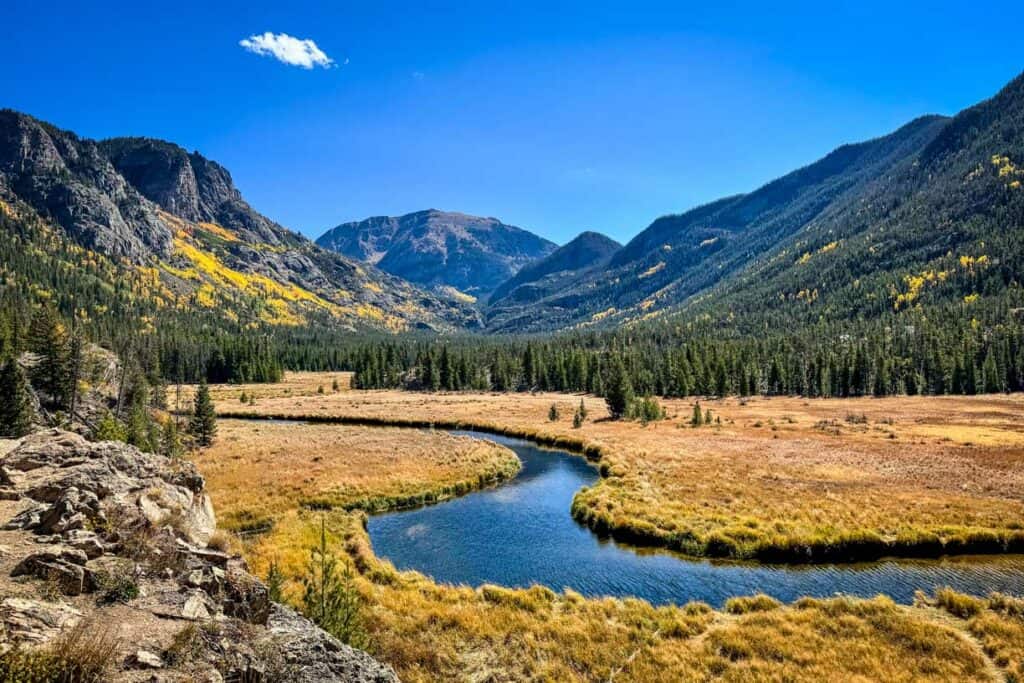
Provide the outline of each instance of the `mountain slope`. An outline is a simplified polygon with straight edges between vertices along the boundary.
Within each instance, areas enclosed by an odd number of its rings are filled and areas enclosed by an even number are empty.
[[[0,199],[18,220],[33,222],[33,214],[63,232],[69,240],[87,250],[113,258],[124,270],[143,270],[162,301],[178,309],[213,309],[233,323],[246,319],[253,325],[304,325],[314,322],[331,326],[398,330],[419,327],[450,329],[476,325],[477,314],[463,304],[421,290],[397,278],[322,249],[257,213],[244,201],[224,167],[170,143],[137,137],[98,142],[87,140],[18,112],[0,110]]]
[[[887,136],[859,144],[842,146],[817,162],[778,179],[749,194],[725,198],[682,214],[659,218],[614,255],[606,269],[586,275],[562,291],[538,303],[538,308],[503,324],[503,329],[548,329],[564,325],[598,323],[605,325],[646,316],[674,305],[735,273],[834,206],[857,202],[858,194],[873,182],[886,176],[935,138],[947,121],[939,117],[922,117]]]
[[[1007,85],[1000,93],[944,122],[928,143],[892,171],[863,187],[854,200],[831,206],[789,239],[783,240],[738,274],[682,306],[682,312],[730,321],[757,320],[780,314],[807,323],[820,320],[871,317],[890,311],[904,311],[942,302],[961,302],[966,317],[987,298],[996,301],[1009,290],[1019,290],[1024,274],[1024,74]]]
[[[587,231],[581,234],[546,257],[526,266],[494,290],[489,299],[486,311],[488,325],[500,325],[500,319],[519,316],[536,302],[556,294],[582,277],[605,265],[622,248],[621,244],[599,233]]]
[[[493,218],[484,218],[431,209],[396,217],[374,217],[361,221],[342,224],[328,231],[317,240],[318,245],[356,259],[371,263],[383,270],[421,285],[431,287],[451,287],[475,297],[486,295],[525,265],[554,251],[556,244],[520,228],[504,224]]]
[[[826,157],[748,194],[725,198],[685,213],[658,219],[612,257],[606,269],[585,273],[514,317],[489,316],[494,331],[540,330],[583,325],[611,325],[651,318],[677,309],[737,327],[744,319],[765,322],[765,312],[799,304],[807,324],[823,318],[844,319],[912,306],[927,298],[962,296],[967,302],[1021,282],[1024,222],[1021,187],[1024,182],[1024,76],[1017,77],[996,96],[953,117],[923,116],[887,136],[839,148]]]

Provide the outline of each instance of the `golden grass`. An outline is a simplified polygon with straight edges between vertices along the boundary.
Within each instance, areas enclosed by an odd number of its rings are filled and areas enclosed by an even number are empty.
[[[281,382],[271,384],[265,383],[243,384],[225,384],[209,385],[211,397],[229,407],[234,403],[238,409],[248,409],[248,404],[243,405],[240,401],[242,394],[256,399],[258,405],[260,400],[270,398],[285,399],[319,395],[319,390],[322,386],[325,395],[335,393],[333,386],[337,381],[339,391],[351,390],[352,372],[290,372],[285,373]],[[195,385],[182,385],[181,405],[187,410],[191,405],[195,389]],[[169,400],[173,402],[175,398],[175,387],[169,389]]]
[[[374,510],[392,509],[435,502],[507,479],[517,473],[521,465],[513,451],[493,443],[444,433],[394,428],[255,422],[220,420],[216,445],[197,454],[196,462],[216,496],[222,526],[234,531],[261,529],[271,525],[276,517],[297,507],[317,509]]]
[[[394,667],[403,681],[570,681],[791,680],[991,681],[990,664],[959,623],[945,623],[935,609],[896,606],[888,598],[805,600],[787,607],[756,596],[734,614],[715,611],[703,603],[657,607],[636,599],[586,599],[571,591],[556,594],[547,588],[513,589],[487,585],[476,588],[439,585],[416,572],[399,572],[373,555],[361,512],[294,510],[284,515],[271,533],[250,542],[246,553],[256,572],[265,572],[271,560],[279,562],[288,577],[300,574],[310,547],[316,543],[320,516],[326,517],[331,545],[357,567],[356,584],[364,598],[371,653]],[[300,594],[293,582],[285,592],[294,601]]]
[[[967,630],[978,642],[995,667],[1000,669],[1009,683],[1021,683],[1024,679],[1024,599],[1000,594],[992,594],[986,599],[979,599],[955,593],[947,588],[937,592],[933,604],[961,619],[967,619]]]
[[[268,399],[251,408],[218,400],[218,411],[280,416],[457,424],[525,436],[585,451],[601,459],[602,481],[576,495],[572,514],[595,529],[638,544],[664,545],[689,554],[798,561],[867,559],[884,555],[931,556],[947,552],[1004,552],[1024,549],[1024,504],[1018,494],[1024,483],[1024,396],[1004,396],[818,400],[790,398],[701,401],[721,423],[696,429],[688,427],[692,401],[664,401],[670,420],[648,425],[602,420],[606,413],[601,399],[585,398],[591,419],[580,429],[572,429],[571,414],[580,397],[552,394],[463,394],[431,395],[392,391],[351,391],[334,394]],[[553,423],[547,420],[550,404],[558,403],[565,418]]]
[[[731,609],[718,613],[702,603],[657,607],[636,599],[586,599],[571,591],[556,594],[547,588],[455,587],[440,585],[415,572],[399,572],[372,553],[362,511],[308,509],[303,502],[327,488],[344,500],[381,496],[417,481],[425,487],[456,480],[479,465],[470,440],[441,433],[344,425],[251,423],[222,419],[220,443],[197,459],[221,517],[231,521],[253,511],[273,516],[273,529],[246,542],[244,551],[255,572],[263,575],[274,560],[291,579],[285,593],[293,602],[298,596],[296,581],[317,538],[321,517],[327,522],[331,546],[357,568],[356,584],[364,598],[371,653],[395,667],[403,681],[643,681],[718,680],[990,681],[1020,665],[1020,628],[1007,611],[988,609],[967,621],[945,615],[938,603],[907,607],[895,605],[889,598],[805,600],[785,606],[763,596],[730,600]],[[445,448],[465,456],[446,463],[435,460]],[[945,605],[957,602],[951,594],[944,594]],[[495,446],[492,455],[499,457],[506,450]]]

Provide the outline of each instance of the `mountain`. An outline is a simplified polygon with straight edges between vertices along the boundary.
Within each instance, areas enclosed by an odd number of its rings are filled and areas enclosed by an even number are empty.
[[[151,281],[146,296],[178,311],[213,310],[233,323],[252,326],[321,324],[345,328],[373,328],[398,330],[422,327],[452,329],[476,326],[477,314],[463,303],[419,289],[398,278],[323,249],[259,214],[243,199],[226,169],[195,152],[189,153],[173,143],[145,138],[120,138],[96,143],[18,112],[3,109],[0,113],[0,206],[9,220],[19,220],[20,239],[65,240],[117,266],[126,282],[142,272]]]
[[[972,294],[967,280],[950,289],[973,270],[997,268],[1006,285],[1020,281],[1021,242],[1024,169],[1024,75],[1011,82],[998,96],[952,117],[924,116],[881,138],[840,147],[817,162],[779,178],[750,193],[724,198],[679,215],[661,217],[613,255],[606,267],[582,273],[512,317],[487,314],[493,331],[538,331],[573,326],[610,326],[684,311],[734,322],[740,313],[762,320],[765,311],[799,303],[808,322],[827,316],[835,318],[871,315],[916,301],[925,293]]]
[[[488,324],[495,324],[500,318],[514,316],[538,301],[556,294],[569,284],[605,265],[623,246],[603,234],[588,231],[582,233],[568,243],[541,259],[524,267],[511,278],[497,287],[489,298],[487,308]]]
[[[557,245],[523,229],[505,224],[493,218],[484,218],[431,209],[396,217],[379,216],[356,222],[344,223],[328,231],[317,240],[317,245],[376,266],[380,269],[426,287],[452,288],[472,297],[484,297],[527,264],[546,256],[556,249]]]

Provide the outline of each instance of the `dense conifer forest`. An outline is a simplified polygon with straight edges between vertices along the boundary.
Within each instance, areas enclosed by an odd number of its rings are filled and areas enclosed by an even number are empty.
[[[0,215],[0,356],[7,357],[47,344],[33,339],[33,320],[53,316],[68,336],[98,343],[123,357],[132,357],[153,381],[265,382],[278,380],[283,370],[353,370],[359,388],[400,388],[412,390],[584,391],[604,396],[615,366],[621,359],[626,380],[637,395],[738,395],[877,396],[897,394],[966,394],[1024,390],[1024,296],[1016,279],[1020,254],[1010,250],[995,266],[985,254],[951,263],[941,281],[933,275],[907,282],[912,299],[898,292],[870,315],[815,317],[805,306],[753,305],[758,292],[745,292],[746,310],[724,316],[698,308],[610,330],[571,331],[545,337],[410,334],[403,336],[347,332],[327,327],[236,324],[218,314],[200,309],[182,312],[164,305],[149,287],[144,269],[132,268],[70,243],[42,223]]]

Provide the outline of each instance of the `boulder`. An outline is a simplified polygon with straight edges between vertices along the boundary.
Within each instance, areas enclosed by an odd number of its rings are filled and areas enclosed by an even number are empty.
[[[43,644],[59,634],[62,629],[71,627],[82,618],[82,612],[64,603],[47,602],[13,597],[0,601],[0,645],[5,642],[16,643]]]
[[[222,605],[224,614],[253,624],[262,625],[266,624],[269,618],[272,604],[267,587],[260,581],[247,572],[237,568],[232,568],[227,572],[222,587],[223,594]]]
[[[64,534],[64,541],[67,545],[84,553],[90,559],[94,559],[101,556],[105,553],[106,549],[104,544],[94,532],[81,529],[74,529]]]
[[[160,656],[143,649],[139,649],[129,657],[127,663],[129,667],[139,669],[160,669],[164,667],[164,663]]]
[[[91,581],[87,581],[86,563],[88,559],[83,551],[72,548],[55,547],[26,556],[11,572],[12,577],[27,575],[54,582],[63,593],[71,596],[78,595],[91,588]]]
[[[329,681],[344,683],[398,683],[398,677],[390,667],[375,660],[369,654],[345,645],[290,608],[274,603],[267,623],[271,636],[278,645],[284,660],[294,669],[290,679],[296,683],[318,683]]]
[[[70,487],[59,494],[47,511],[41,515],[39,523],[35,528],[37,533],[48,534],[61,534],[68,531],[83,529],[88,523],[94,525],[105,520],[97,495],[91,491]],[[40,499],[29,494],[36,500]]]

